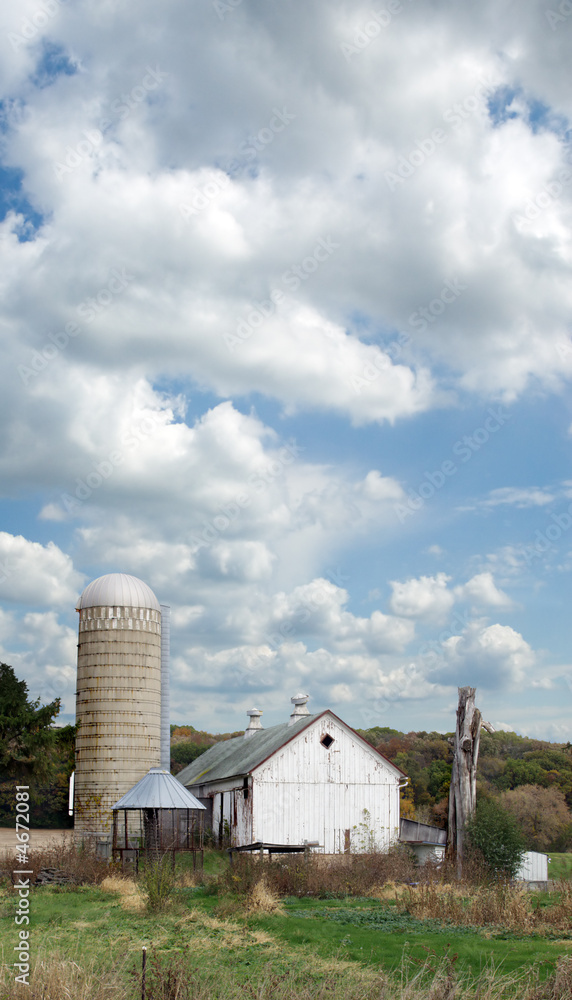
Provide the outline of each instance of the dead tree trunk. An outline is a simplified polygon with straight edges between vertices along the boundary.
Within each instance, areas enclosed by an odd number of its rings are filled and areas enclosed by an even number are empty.
[[[448,831],[448,853],[456,858],[458,877],[462,875],[465,826],[473,814],[476,806],[476,776],[481,724],[481,712],[474,707],[476,688],[466,687],[458,689],[459,699],[449,800]]]

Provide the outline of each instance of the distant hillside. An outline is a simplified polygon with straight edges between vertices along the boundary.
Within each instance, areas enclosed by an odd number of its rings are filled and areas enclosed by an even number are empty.
[[[243,730],[237,732],[220,734],[211,734],[204,731],[198,731],[191,725],[176,726],[171,725],[171,773],[177,775],[182,769],[216,743],[238,736],[243,735]]]
[[[552,743],[520,736],[511,732],[489,733],[483,730],[481,734],[477,787],[479,797],[497,798],[520,820],[530,849],[565,851],[572,850],[572,743]],[[446,826],[452,755],[452,733],[420,732],[403,733],[388,727],[374,727],[366,730],[358,730],[360,735],[409,776],[409,785],[402,791],[401,815],[441,826]],[[174,775],[216,742],[241,735],[243,731],[223,734],[213,734],[196,730],[191,726],[171,727],[171,768]]]

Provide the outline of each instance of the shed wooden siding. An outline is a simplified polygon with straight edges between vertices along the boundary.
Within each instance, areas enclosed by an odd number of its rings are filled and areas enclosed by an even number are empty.
[[[399,837],[399,772],[330,716],[326,715],[252,771],[253,790],[252,840],[288,844],[300,844],[305,840],[318,842],[328,854],[344,851],[348,829],[353,850],[365,849],[368,830],[372,831],[378,848],[387,847]],[[327,734],[335,740],[328,749],[320,741]]]

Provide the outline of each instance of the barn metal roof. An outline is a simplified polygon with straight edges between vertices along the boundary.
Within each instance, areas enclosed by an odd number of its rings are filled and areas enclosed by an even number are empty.
[[[284,723],[256,733],[245,740],[243,735],[216,744],[192,762],[177,775],[177,780],[187,787],[204,781],[209,782],[248,774],[298,734],[324,715],[330,715],[349,730],[371,750],[375,753],[379,753],[333,713],[327,710],[317,715],[305,716],[293,723]],[[395,764],[384,758],[390,767],[405,776],[403,771]]]
[[[243,735],[216,744],[188,765],[175,777],[186,786],[195,784],[204,778],[210,781],[247,773],[279,749],[294,735],[304,729],[316,716],[307,716],[293,724],[283,723],[268,729],[260,730],[246,740]]]
[[[155,595],[149,586],[138,578],[127,574],[117,573],[111,573],[100,577],[90,583],[83,591],[77,605],[76,610],[89,607],[109,607],[113,606],[147,608],[160,611],[160,605]]]
[[[169,809],[189,809],[202,810],[206,807],[196,799],[169,771],[159,768],[151,768],[147,774],[134,786],[113,806],[111,810],[160,808]]]

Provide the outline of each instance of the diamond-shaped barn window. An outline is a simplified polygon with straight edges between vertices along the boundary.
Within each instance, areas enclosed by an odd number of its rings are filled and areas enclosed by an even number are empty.
[[[326,733],[320,740],[321,744],[328,750],[333,743],[335,739]]]

